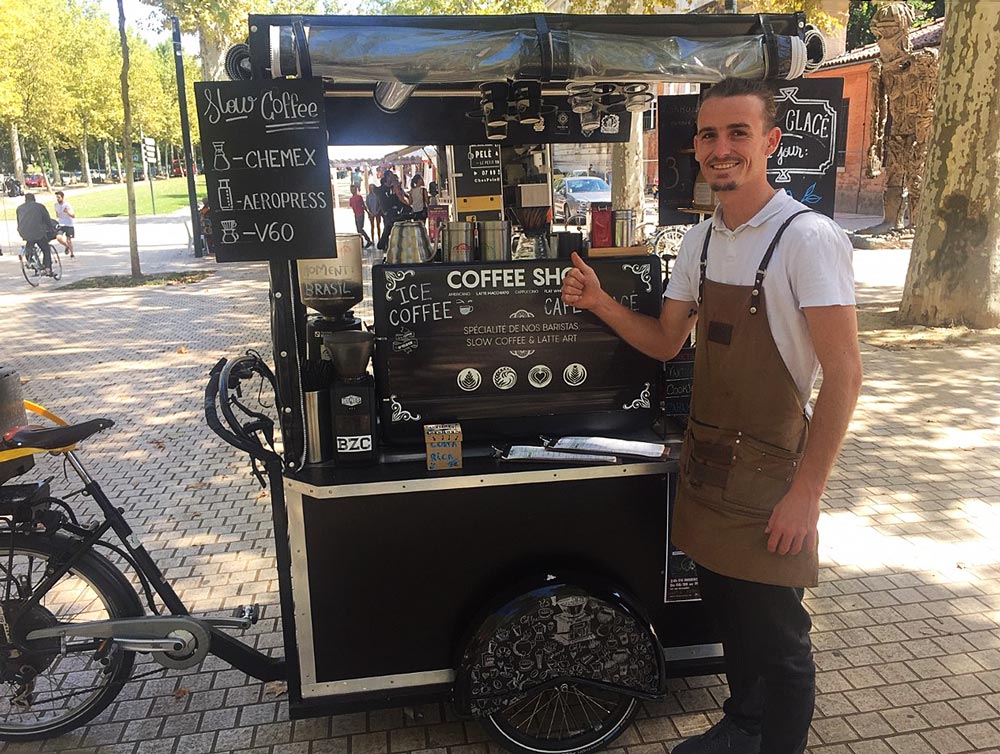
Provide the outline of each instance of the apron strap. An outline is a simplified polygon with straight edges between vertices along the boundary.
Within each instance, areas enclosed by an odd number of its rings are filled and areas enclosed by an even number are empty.
[[[751,315],[755,315],[759,310],[760,297],[763,283],[767,268],[778,243],[786,229],[794,219],[800,215],[811,213],[813,210],[806,209],[797,212],[787,218],[776,233],[758,267],[751,293],[751,305],[749,311]]]
[[[697,304],[700,306],[702,302],[705,277],[706,277],[707,261],[707,255],[712,232],[712,225],[710,221],[707,231],[701,253],[700,264],[700,272],[698,293]]]

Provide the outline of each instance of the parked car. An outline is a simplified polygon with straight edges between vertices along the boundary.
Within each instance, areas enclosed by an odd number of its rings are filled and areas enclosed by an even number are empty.
[[[602,179],[594,177],[576,176],[571,176],[556,181],[554,188],[555,199],[554,204],[554,214],[556,218],[561,218],[566,224],[586,222],[587,213],[592,203],[611,203],[611,186]]]
[[[25,179],[24,184],[26,188],[44,188],[46,185],[46,180],[42,174],[34,173],[25,175]]]
[[[187,175],[186,168],[184,160],[179,158],[172,161],[169,173],[170,173],[170,177],[183,177]],[[193,174],[198,175],[198,168],[195,164]]]

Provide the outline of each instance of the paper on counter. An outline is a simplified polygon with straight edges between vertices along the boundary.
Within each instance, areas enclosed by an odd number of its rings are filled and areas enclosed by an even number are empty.
[[[501,456],[501,460],[512,461],[548,462],[568,464],[618,464],[618,459],[612,455],[598,454],[582,452],[576,453],[556,452],[546,448],[534,446],[514,445]]]
[[[665,444],[600,437],[583,437],[575,436],[560,438],[548,446],[550,450],[572,453],[592,453],[634,456],[657,459],[662,459],[668,457],[669,449]]]

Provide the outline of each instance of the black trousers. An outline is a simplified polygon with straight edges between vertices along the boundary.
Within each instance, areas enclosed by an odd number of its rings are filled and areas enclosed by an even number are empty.
[[[26,253],[30,251],[33,246],[41,253],[43,267],[47,269],[51,267],[51,254],[48,239],[40,239],[26,241],[25,249]]]
[[[761,754],[802,754],[806,746],[815,703],[815,671],[810,638],[811,620],[802,603],[803,589],[755,583],[720,575],[698,565],[699,582],[704,605],[720,633],[725,652],[725,667],[731,694],[723,707],[726,716],[747,733],[762,735]]]

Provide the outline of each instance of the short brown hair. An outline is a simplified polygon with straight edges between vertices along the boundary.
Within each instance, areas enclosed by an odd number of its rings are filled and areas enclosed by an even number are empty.
[[[729,77],[714,85],[702,94],[701,103],[713,98],[745,96],[753,96],[759,98],[763,106],[765,131],[777,126],[777,107],[773,85],[766,81],[749,79],[734,78]]]
[[[60,190],[58,190],[55,192],[55,196],[64,196],[64,192]]]

